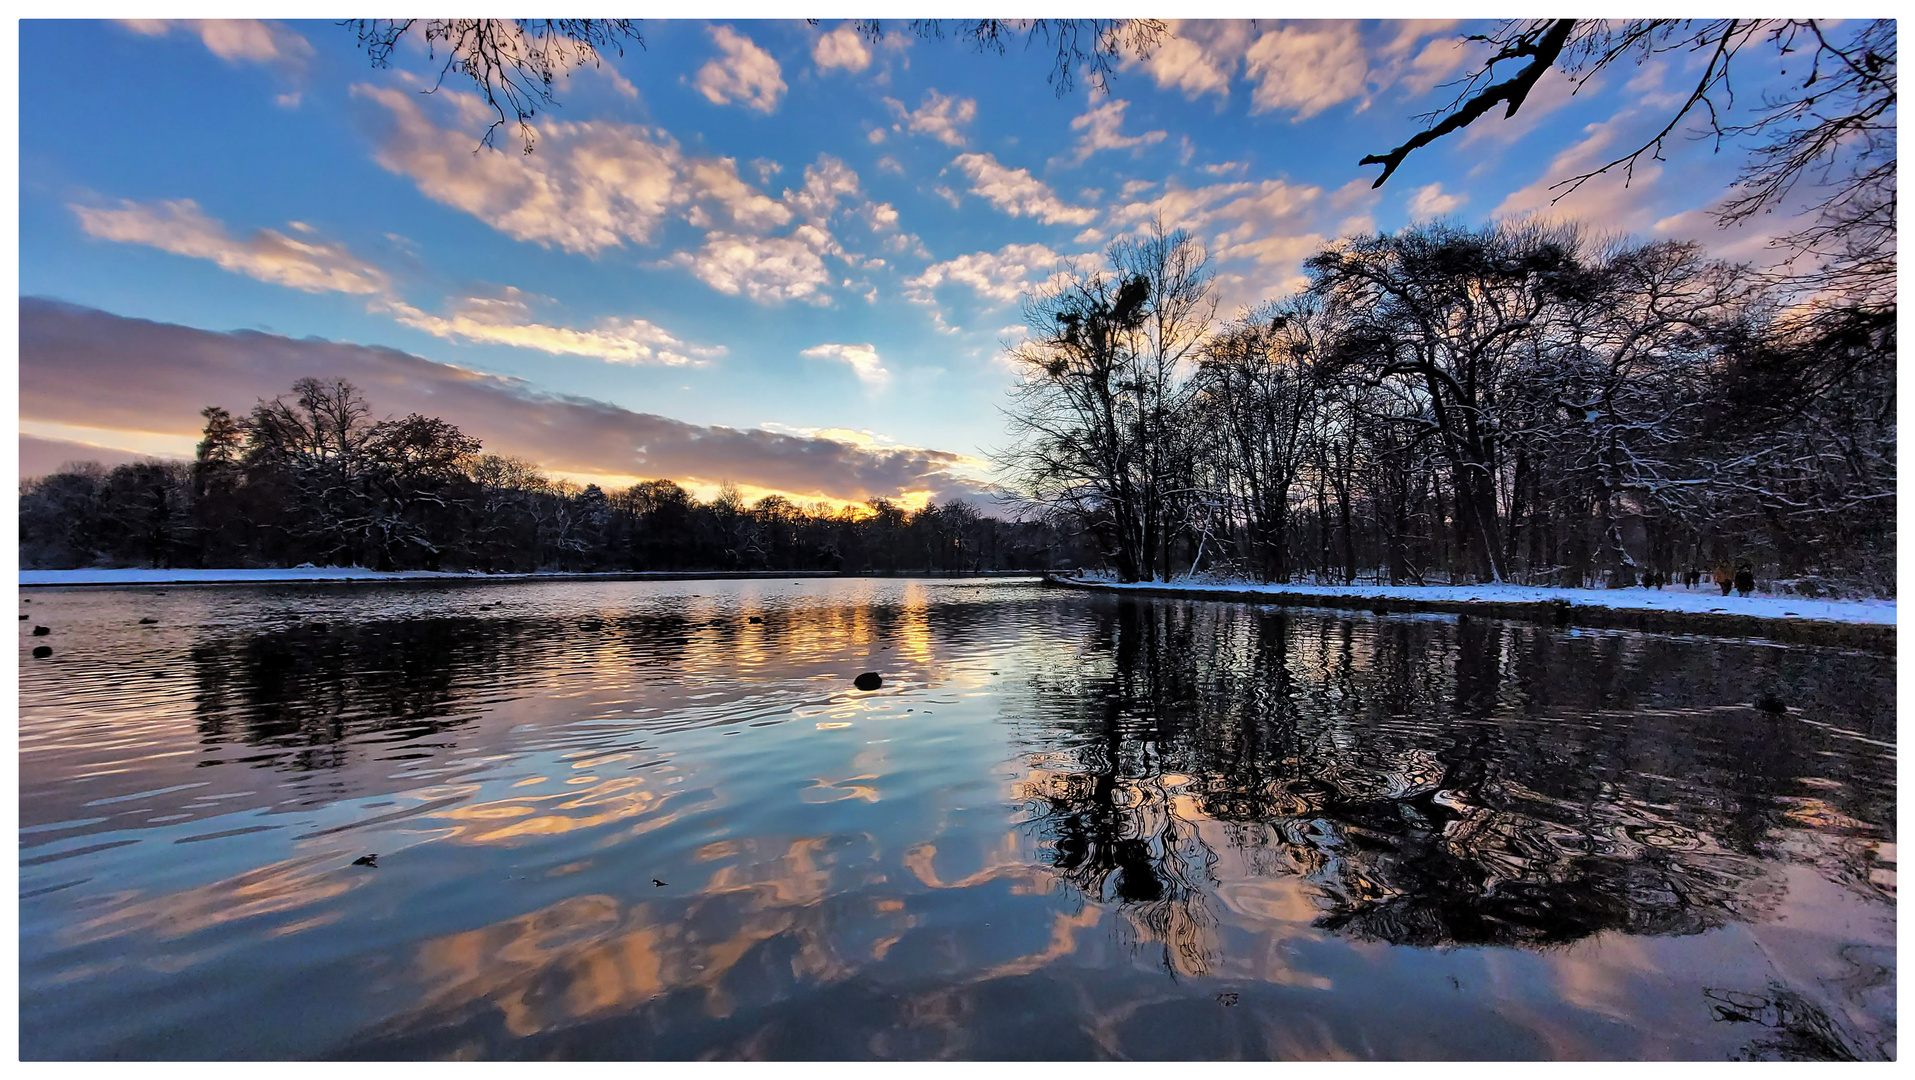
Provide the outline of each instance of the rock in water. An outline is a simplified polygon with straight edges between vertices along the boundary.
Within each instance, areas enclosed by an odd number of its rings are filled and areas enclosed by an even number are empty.
[[[159,620],[156,618],[146,617],[139,620],[139,625],[150,625],[157,624]]]
[[[19,621],[25,621],[30,617],[24,613],[19,616]]]
[[[748,618],[748,624],[762,624],[763,621],[762,617],[752,616]]]
[[[53,651],[50,646],[43,645],[35,647],[32,651],[33,658],[46,658],[51,656]]]
[[[375,853],[362,856],[354,860],[352,865],[357,866],[364,866],[377,868],[376,860],[379,856]]]
[[[875,691],[883,685],[882,677],[876,672],[867,672],[855,677],[854,686],[861,691]]]
[[[1754,705],[1758,710],[1777,715],[1786,714],[1788,710],[1787,705],[1773,693],[1764,693],[1755,700]]]
[[[32,636],[38,637],[42,636],[46,636],[50,634],[50,629],[42,625],[35,625],[32,630]]]

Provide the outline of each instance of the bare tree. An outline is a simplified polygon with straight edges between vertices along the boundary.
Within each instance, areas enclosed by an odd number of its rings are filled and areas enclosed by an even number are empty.
[[[1420,118],[1430,126],[1388,152],[1365,156],[1360,163],[1384,166],[1373,186],[1382,186],[1410,154],[1504,106],[1504,118],[1515,116],[1540,78],[1553,67],[1564,72],[1580,87],[1603,70],[1668,54],[1702,55],[1706,58],[1693,86],[1654,135],[1615,158],[1554,185],[1564,195],[1597,176],[1620,171],[1626,183],[1643,159],[1661,160],[1668,139],[1697,117],[1717,148],[1730,141],[1745,142],[1747,154],[1731,193],[1714,211],[1724,227],[1780,208],[1805,184],[1814,191],[1810,221],[1776,241],[1804,264],[1791,267],[1792,283],[1852,302],[1893,305],[1895,265],[1895,176],[1896,30],[1894,20],[1740,19],[1650,19],[1621,21],[1550,19],[1505,21],[1493,32],[1466,38],[1494,47],[1484,63],[1462,81],[1453,100]],[[1738,113],[1730,73],[1754,67],[1753,51],[1765,51],[1794,77]]]
[[[1011,354],[1021,376],[1008,415],[1015,443],[1000,459],[1013,485],[1041,505],[1067,512],[1099,539],[1125,581],[1170,575],[1169,555],[1180,486],[1173,482],[1183,407],[1194,385],[1190,377],[1215,310],[1207,252],[1184,232],[1165,233],[1160,225],[1149,237],[1114,242],[1108,250],[1106,270],[1072,272],[1064,283],[1028,299],[1024,311],[1033,336]]]

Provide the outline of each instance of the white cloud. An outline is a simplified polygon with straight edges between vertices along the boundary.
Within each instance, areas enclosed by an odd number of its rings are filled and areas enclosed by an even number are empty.
[[[965,145],[965,138],[958,128],[971,122],[976,116],[976,100],[945,95],[930,89],[916,111],[907,110],[903,104],[895,99],[885,97],[884,102],[900,120],[894,129],[929,135],[953,147]]]
[[[614,363],[680,365],[701,363],[724,352],[724,348],[688,345],[647,320],[606,318],[587,330],[534,321],[528,301],[543,300],[507,286],[494,296],[467,296],[454,302],[445,316],[428,313],[398,298],[385,271],[351,254],[343,245],[323,239],[309,223],[289,222],[297,237],[262,228],[244,241],[231,236],[222,223],[207,217],[191,199],[147,204],[123,201],[118,208],[73,206],[87,234],[118,242],[144,244],[179,255],[209,260],[230,272],[308,292],[335,292],[369,297],[366,309],[441,338],[535,349],[555,355],[587,356]]]
[[[859,177],[843,161],[827,154],[821,154],[816,162],[804,169],[804,186],[796,191],[786,190],[783,196],[783,204],[812,224],[822,226],[841,200],[858,198],[861,194]]]
[[[860,34],[851,25],[847,24],[820,36],[813,46],[812,57],[814,62],[822,72],[838,67],[854,73],[864,70],[871,62],[871,52]]]
[[[835,360],[849,365],[858,379],[868,387],[880,387],[890,380],[890,372],[881,365],[879,354],[871,344],[856,344],[826,343],[803,350],[800,354],[806,358]]]
[[[1324,226],[1318,219],[1324,202],[1322,188],[1273,180],[1213,184],[1195,188],[1168,186],[1157,198],[1120,205],[1110,210],[1110,223],[1121,228],[1146,229],[1160,217],[1167,229],[1184,229],[1206,244],[1219,267],[1220,305],[1227,311],[1288,292],[1303,284],[1300,262],[1327,244]],[[1227,268],[1231,263],[1255,263],[1255,269],[1239,272]]]
[[[145,36],[165,36],[175,31],[196,35],[211,53],[230,63],[245,62],[269,65],[294,82],[294,88],[275,96],[275,103],[287,107],[297,107],[302,95],[296,84],[303,82],[314,54],[311,44],[299,33],[281,24],[250,19],[120,19],[124,27]]]
[[[1439,37],[1428,42],[1409,64],[1409,69],[1400,80],[1409,94],[1419,94],[1427,92],[1447,79],[1473,55],[1466,44],[1449,37]]]
[[[224,60],[286,65],[302,70],[314,55],[311,45],[302,35],[282,25],[250,19],[127,19],[120,22],[127,28],[146,36],[164,36],[176,30],[196,34],[207,49]]]
[[[1440,182],[1413,189],[1406,205],[1408,214],[1413,221],[1422,221],[1442,217],[1452,212],[1468,200],[1468,194],[1444,193]]]
[[[1278,109],[1292,111],[1296,120],[1306,119],[1334,105],[1365,93],[1369,72],[1368,59],[1355,22],[1312,22],[1286,25],[1260,36],[1245,54],[1246,76],[1257,84],[1252,92],[1252,114]]]
[[[705,242],[696,252],[680,252],[673,260],[689,268],[695,277],[727,295],[743,295],[759,303],[779,303],[793,299],[818,304],[830,302],[821,290],[833,281],[813,243],[817,231],[806,225],[787,237],[763,237],[716,231],[707,234]]]
[[[1122,63],[1123,68],[1143,67],[1161,88],[1175,88],[1191,100],[1212,93],[1226,98],[1235,71],[1250,41],[1250,24],[1235,20],[1174,20],[1166,20],[1169,33],[1144,61],[1128,55]]]
[[[1585,137],[1558,153],[1535,181],[1509,194],[1492,212],[1496,218],[1516,218],[1534,215],[1548,220],[1601,222],[1605,228],[1635,231],[1649,225],[1657,216],[1642,191],[1653,185],[1663,172],[1663,164],[1647,158],[1627,184],[1620,170],[1594,178],[1570,195],[1556,186],[1562,179],[1590,171],[1614,157],[1618,130],[1632,118],[1627,111],[1606,121],[1586,126]]]
[[[1089,224],[1096,216],[1095,211],[1067,204],[1057,197],[1049,186],[1036,178],[1026,169],[1008,167],[1001,164],[990,153],[968,153],[956,158],[953,163],[972,179],[972,191],[1013,217],[1031,216],[1047,224],[1064,223],[1081,226]]]
[[[713,104],[739,103],[766,114],[775,111],[786,88],[778,62],[766,51],[728,26],[710,26],[709,31],[724,55],[707,62],[696,75],[693,85]]]
[[[122,200],[118,208],[71,206],[87,234],[116,242],[142,244],[179,255],[210,260],[224,269],[263,281],[311,292],[334,292],[363,295],[384,292],[389,284],[386,273],[352,255],[342,244],[294,237],[266,228],[243,240],[230,236],[222,224],[206,216],[192,199],[144,204]],[[292,224],[295,232],[310,233],[310,228]]]
[[[393,122],[376,151],[376,160],[388,170],[411,178],[428,198],[471,214],[508,236],[589,255],[630,241],[649,243],[666,217],[682,211],[693,219],[716,212],[743,229],[761,230],[789,223],[792,211],[741,180],[732,158],[687,158],[669,135],[652,129],[609,122],[549,122],[538,125],[538,153],[528,155],[475,147],[470,123],[489,123],[484,107],[473,96],[441,92],[441,99],[466,121],[449,129],[439,127],[425,114],[419,94],[361,84],[353,92],[385,106]]]
[[[1161,142],[1168,134],[1162,130],[1147,131],[1139,135],[1125,136],[1120,133],[1124,114],[1129,102],[1122,99],[1113,99],[1073,119],[1070,126],[1072,130],[1082,132],[1073,147],[1073,162],[1081,163],[1094,153],[1102,150],[1137,149]]]
[[[585,330],[546,324],[533,319],[528,301],[538,299],[508,286],[496,297],[464,297],[454,303],[446,316],[432,315],[395,299],[379,305],[400,323],[442,338],[533,349],[555,355],[577,355],[619,364],[679,366],[700,365],[725,352],[723,347],[690,346],[648,320],[606,318]]]
[[[982,297],[1002,303],[1014,302],[1022,295],[1041,285],[1069,260],[1042,244],[1010,244],[995,252],[976,252],[933,264],[907,282],[910,298],[921,303],[934,303],[931,291],[947,283],[964,284]]]

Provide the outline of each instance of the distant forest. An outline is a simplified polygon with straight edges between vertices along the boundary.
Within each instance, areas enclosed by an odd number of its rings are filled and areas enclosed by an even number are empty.
[[[108,469],[84,462],[22,484],[19,524],[22,567],[140,566],[226,568],[312,565],[495,572],[562,571],[817,570],[853,573],[968,572],[1068,568],[1082,558],[1074,532],[1050,523],[1000,521],[959,500],[911,511],[880,498],[861,508],[804,507],[776,494],[748,504],[729,486],[704,503],[670,480],[649,480],[615,493],[548,477],[527,461],[482,452],[481,443],[443,419],[418,415],[378,421],[361,392],[347,381],[307,379],[241,417],[211,406],[194,462],[140,461]]]

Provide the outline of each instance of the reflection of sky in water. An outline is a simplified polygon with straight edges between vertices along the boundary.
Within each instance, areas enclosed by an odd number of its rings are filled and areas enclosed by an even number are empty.
[[[32,1056],[931,1056],[1566,1057],[1879,1056],[1893,1047],[1893,664],[1867,655],[1447,619],[1359,617],[1182,603],[1129,604],[1005,583],[845,580],[34,592],[34,620],[54,626],[55,661],[22,660],[22,1052]],[[1782,721],[1743,708],[1755,679],[1780,685],[1797,707]],[[884,673],[884,689],[861,695],[849,682],[865,669]]]

